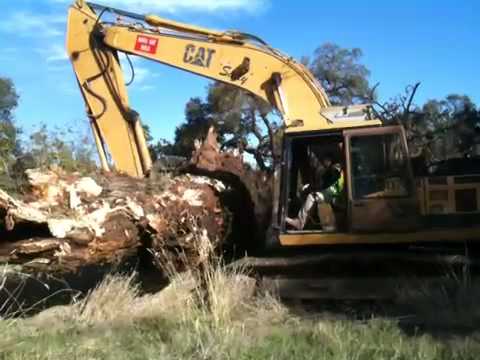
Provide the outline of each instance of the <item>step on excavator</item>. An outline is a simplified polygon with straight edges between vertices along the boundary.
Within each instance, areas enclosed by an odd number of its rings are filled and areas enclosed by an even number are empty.
[[[399,245],[413,249],[427,248],[432,244],[455,244],[465,247],[480,241],[480,169],[464,175],[414,178],[405,132],[402,126],[386,126],[373,116],[370,105],[358,105],[343,107],[332,106],[320,84],[305,66],[270,46],[257,36],[237,31],[215,31],[150,15],[142,15],[78,0],[69,9],[67,29],[67,50],[87,109],[103,170],[113,169],[137,177],[148,176],[152,165],[139,114],[130,107],[119,55],[137,56],[240,88],[268,102],[283,119],[284,129],[281,163],[275,172],[272,230],[266,243],[278,245],[289,259],[319,251],[323,260],[326,253],[347,248],[351,249],[348,256],[341,250],[344,263],[371,253],[372,245],[400,255]],[[344,182],[342,204],[322,204],[301,229],[290,227],[285,219],[295,216],[301,205],[302,190],[316,170],[311,163],[312,153],[318,160],[327,154],[341,165]]]

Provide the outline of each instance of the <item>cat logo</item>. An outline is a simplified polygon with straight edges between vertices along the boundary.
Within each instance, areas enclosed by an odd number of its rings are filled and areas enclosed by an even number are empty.
[[[190,64],[202,67],[209,68],[214,54],[215,54],[215,50],[203,47],[197,47],[192,44],[186,45],[183,61]]]

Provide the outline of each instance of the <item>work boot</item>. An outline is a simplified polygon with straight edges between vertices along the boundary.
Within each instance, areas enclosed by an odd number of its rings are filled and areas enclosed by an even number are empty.
[[[336,226],[332,225],[327,225],[329,226],[323,226],[322,229],[324,232],[335,232],[337,231]]]
[[[293,227],[297,230],[302,230],[303,228],[301,221],[297,218],[298,219],[294,219],[287,217],[286,218],[286,223]]]

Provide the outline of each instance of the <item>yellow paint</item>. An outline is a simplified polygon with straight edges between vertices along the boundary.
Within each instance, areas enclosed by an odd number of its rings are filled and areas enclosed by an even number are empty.
[[[115,57],[115,51],[108,49],[93,49],[90,40],[90,35],[97,18],[94,12],[79,1],[78,6],[72,6],[69,12],[67,35],[67,51],[71,59],[78,83],[85,100],[88,113],[94,116],[92,120],[98,124],[98,131],[94,131],[95,137],[107,148],[113,159],[117,170],[124,172],[133,176],[142,176],[144,172],[133,128],[126,120],[123,113],[123,109],[129,109],[128,102],[128,97],[122,71]],[[94,53],[109,65],[105,70],[96,62]],[[107,158],[102,146],[97,146],[102,158]],[[114,99],[117,93],[118,102]],[[110,83],[105,80],[108,76]]]
[[[332,130],[381,125],[379,120],[348,119],[335,122],[328,116],[343,110],[332,107],[323,89],[307,68],[293,59],[245,34],[229,31],[216,31],[160,18],[154,15],[145,16],[146,27],[127,25],[120,23],[102,23],[95,12],[82,0],[78,0],[70,7],[67,28],[67,49],[94,128],[95,138],[104,169],[108,170],[107,153],[111,155],[116,169],[133,176],[143,177],[150,170],[151,162],[141,125],[130,109],[123,74],[117,59],[119,52],[136,55],[211,79],[224,82],[245,90],[263,99],[279,110],[285,123],[287,133]],[[286,246],[299,245],[338,244],[397,243],[403,242],[480,239],[480,229],[454,229],[401,234],[289,234],[281,236],[281,243]],[[244,63],[250,64],[238,79],[232,79],[231,74],[236,69],[241,69]],[[153,42],[154,46],[139,47],[139,37]],[[95,24],[102,32],[92,36]]]
[[[120,23],[110,24],[102,23],[84,1],[78,0],[70,8],[68,23],[67,48],[89,111],[95,115],[99,130],[98,136],[108,149],[117,169],[134,176],[143,176],[152,164],[143,140],[139,136],[138,125],[130,124],[125,114],[130,109],[122,72],[116,60],[117,52],[134,54],[205,77],[224,82],[248,91],[267,101],[281,112],[288,132],[302,132],[339,129],[363,126],[380,125],[378,120],[350,120],[333,123],[320,113],[331,105],[325,92],[307,68],[290,57],[241,33],[228,31],[223,32],[206,29],[161,18],[154,15],[145,15],[145,22],[151,26],[147,28],[128,26]],[[156,42],[155,51],[143,51],[136,46],[140,35]],[[101,45],[91,41],[94,23],[101,24],[104,37]],[[247,58],[250,66],[240,79],[232,80],[230,75]],[[107,72],[102,77],[103,67],[95,61],[95,54],[99,55],[109,64]],[[202,55],[200,63],[192,61],[198,54]],[[106,108],[105,112],[99,97],[103,98]],[[294,122],[301,123],[301,126],[290,127]],[[104,148],[98,147],[101,154]],[[90,86],[89,92],[85,87]]]
[[[439,242],[446,241],[459,242],[480,240],[480,226],[473,228],[468,228],[425,230],[415,232],[401,233],[356,234],[350,233],[311,233],[285,234],[280,236],[280,242],[282,246],[298,246],[321,245],[337,245],[368,244],[394,244],[421,242]]]
[[[444,210],[440,212],[437,209],[437,213],[450,214],[457,214],[462,213],[457,210],[457,192],[463,190],[470,190],[476,192],[476,200],[477,208],[466,213],[480,213],[480,183],[475,181],[465,182],[457,182],[457,181],[469,176],[458,175],[456,176],[425,177],[417,179],[417,190],[418,198],[421,199],[420,206],[422,215],[435,214],[434,208],[438,208]],[[446,196],[443,198],[435,198],[434,193],[440,193]],[[440,180],[444,180],[445,184],[430,182],[433,180]]]

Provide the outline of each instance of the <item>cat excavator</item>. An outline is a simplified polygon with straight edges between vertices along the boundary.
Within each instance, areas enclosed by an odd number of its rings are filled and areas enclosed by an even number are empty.
[[[270,46],[257,36],[237,31],[217,31],[169,20],[153,15],[142,15],[78,0],[69,9],[66,46],[87,109],[103,170],[115,169],[135,177],[148,176],[152,165],[139,114],[130,107],[125,80],[118,55],[137,56],[240,88],[268,102],[283,119],[284,128],[282,158],[275,177],[275,194],[271,235],[283,248],[325,245],[357,245],[380,244],[391,246],[398,244],[418,244],[451,242],[462,244],[480,242],[480,174],[414,178],[404,129],[400,126],[386,126],[376,119],[368,105],[333,107],[320,84],[305,66]],[[301,204],[301,192],[312,170],[308,157],[313,153],[319,157],[327,153],[333,154],[342,165],[345,182],[344,203],[331,206],[334,226],[325,227],[320,216],[313,215],[303,230],[291,229],[284,219],[294,216]]]

